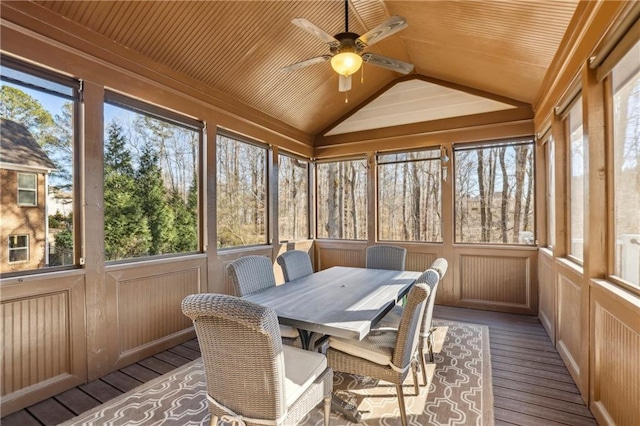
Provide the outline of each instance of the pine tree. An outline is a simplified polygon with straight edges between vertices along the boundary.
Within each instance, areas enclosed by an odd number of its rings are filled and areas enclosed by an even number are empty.
[[[147,220],[151,237],[151,242],[149,250],[149,255],[155,255],[173,252],[172,243],[175,239],[174,214],[168,203],[166,190],[163,183],[161,170],[158,164],[158,153],[150,146],[145,144],[142,148],[139,167],[136,174],[136,184],[137,194],[143,213]]]
[[[170,203],[175,219],[174,221],[175,235],[173,246],[174,252],[193,252],[198,250],[197,219],[197,212],[195,214],[193,212],[184,201],[177,188],[172,191]]]
[[[105,178],[104,191],[105,213],[105,255],[107,260],[116,260],[142,256],[149,252],[151,244],[151,234],[139,200],[136,193],[131,156],[126,147],[126,141],[122,133],[122,127],[114,121],[108,126],[108,135],[105,152]]]

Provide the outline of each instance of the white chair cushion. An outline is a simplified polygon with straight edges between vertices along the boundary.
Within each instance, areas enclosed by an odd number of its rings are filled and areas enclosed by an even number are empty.
[[[404,310],[404,306],[396,305],[373,327],[373,330],[378,330],[387,328],[397,330],[399,327],[401,319]]]
[[[285,389],[286,403],[287,407],[291,406],[302,394],[324,371],[327,367],[327,360],[325,355],[314,351],[305,350],[290,346],[284,345],[282,347],[284,356],[285,370]]]
[[[296,339],[295,338],[299,337],[299,334],[298,329],[287,325],[284,325],[280,324],[279,329],[280,327],[280,331],[281,337],[292,338]]]
[[[329,342],[329,346],[335,349],[357,357],[362,358],[381,365],[390,365],[397,338],[397,330],[385,329],[380,330],[373,330],[362,340],[349,339],[334,337],[330,337]]]

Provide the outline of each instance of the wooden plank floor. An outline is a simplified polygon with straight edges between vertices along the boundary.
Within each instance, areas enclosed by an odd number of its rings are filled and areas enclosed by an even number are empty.
[[[559,425],[598,425],[593,416],[582,400],[580,393],[559,355],[537,317],[522,315],[499,313],[452,307],[436,306],[434,312],[434,318],[487,325],[489,329],[494,400],[494,416],[496,426],[503,425],[544,426]]]
[[[481,324],[489,326],[492,363],[495,425],[570,425],[598,425],[584,403],[577,388],[537,317],[481,311],[469,309],[436,306],[434,316],[441,319]],[[67,420],[160,375],[164,374],[200,356],[197,340],[192,340],[112,373],[100,379],[67,391],[1,419],[2,426],[54,425]]]

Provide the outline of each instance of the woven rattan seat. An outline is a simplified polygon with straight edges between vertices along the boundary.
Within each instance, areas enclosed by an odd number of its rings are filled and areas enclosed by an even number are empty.
[[[285,282],[289,282],[298,278],[310,275],[314,272],[310,257],[306,252],[299,250],[292,250],[282,253],[277,259],[277,263],[281,266]]]
[[[407,425],[406,414],[402,384],[413,364],[417,361],[415,356],[418,342],[418,333],[430,288],[424,284],[415,284],[409,293],[400,324],[397,330],[387,330],[373,331],[362,340],[346,339],[333,337],[329,338],[329,348],[326,353],[329,365],[333,370],[370,377],[394,383],[396,387],[402,422],[403,426]],[[413,369],[415,391],[417,395],[418,389],[416,369]]]
[[[405,271],[406,250],[405,248],[389,245],[376,245],[367,247],[366,252],[366,268],[375,269],[383,269]]]
[[[433,329],[432,325],[433,311],[439,283],[443,278],[446,273],[448,266],[447,260],[443,258],[438,258],[431,264],[430,268],[419,277],[416,282],[426,284],[430,289],[430,293],[427,300],[420,330],[418,347],[419,357],[422,369],[423,382],[426,386],[427,381],[426,374],[426,367],[424,351],[428,351],[430,363],[434,361],[433,348]],[[396,304],[389,313],[382,318],[374,328],[374,330],[389,329],[398,329],[404,308],[405,307]]]
[[[295,425],[318,404],[324,401],[325,426],[329,424],[333,375],[323,354],[283,345],[279,331],[277,314],[271,309],[234,296],[218,294],[198,294],[185,297],[182,303],[182,311],[193,321],[201,350],[207,383],[207,393],[213,425],[217,425],[218,420],[235,424],[241,420],[247,425]]]
[[[276,286],[276,283],[271,259],[263,256],[250,255],[242,257],[231,262],[226,267],[227,273],[233,289],[236,296],[242,297]],[[284,343],[288,345],[293,345],[299,337],[298,329],[287,325],[280,325],[280,332]]]

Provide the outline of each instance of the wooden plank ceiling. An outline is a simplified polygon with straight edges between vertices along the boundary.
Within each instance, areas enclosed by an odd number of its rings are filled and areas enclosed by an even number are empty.
[[[344,31],[344,2],[337,1],[35,1],[40,5],[178,73],[201,82],[296,128],[310,135],[318,134],[399,77],[396,73],[369,65],[364,65],[364,82],[360,84],[360,73],[354,76],[348,104],[343,93],[338,92],[338,78],[327,61],[290,73],[280,72],[281,67],[309,58],[329,53],[327,45],[291,23],[294,18],[303,17],[332,35]],[[394,14],[405,17],[409,27],[366,50],[413,63],[417,74],[442,80],[526,103],[532,103],[576,7],[578,0],[442,1],[350,0],[349,30],[361,35]]]

